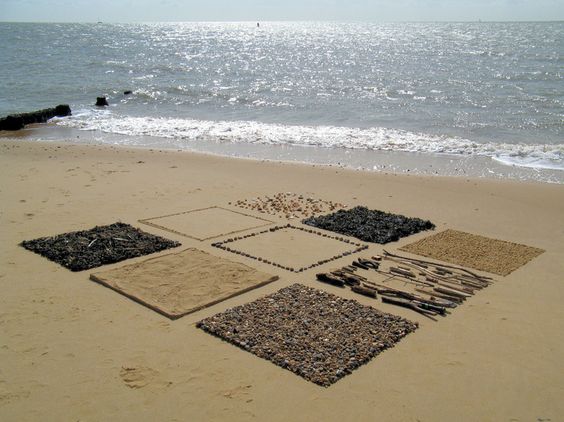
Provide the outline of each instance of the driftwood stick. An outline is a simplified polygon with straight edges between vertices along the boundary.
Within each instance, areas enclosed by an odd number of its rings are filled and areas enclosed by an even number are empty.
[[[438,314],[445,316],[447,313],[446,308],[435,304],[430,304],[427,302],[415,300],[414,299],[413,303],[420,308],[424,310],[432,311]]]
[[[447,276],[441,274],[433,271],[431,271],[424,267],[422,267],[417,264],[409,262],[405,262],[401,259],[389,258],[385,258],[395,262],[402,263],[406,265],[410,266],[418,270],[421,274],[426,276],[426,280],[432,282],[437,282],[440,280],[447,282],[453,282],[453,275]],[[461,284],[460,282],[456,281],[457,284]]]
[[[359,285],[353,285],[352,287],[351,285],[351,290],[356,293],[366,296],[374,298],[377,298],[377,293],[376,289],[365,286]]]
[[[415,273],[414,275],[411,271],[400,268],[392,267],[389,268],[390,272],[401,275],[407,277],[412,278],[416,278]]]
[[[434,262],[405,257],[398,255],[392,254],[384,250],[384,255],[406,260],[414,262],[419,262],[425,264],[436,266],[437,265],[447,268],[456,269],[467,273],[478,279],[483,280],[493,280],[491,277],[483,276],[477,274],[471,271],[461,267],[443,264],[438,264]]]
[[[465,299],[471,296],[467,294],[462,292],[459,292],[443,286],[438,286],[433,289],[437,292],[445,294],[447,295],[460,297]]]
[[[431,287],[435,285],[435,283],[431,283],[427,281],[423,281],[416,278],[413,278],[394,273],[381,270],[377,270],[378,273],[389,276],[390,278],[403,277],[403,281],[411,283],[418,285],[421,285]]]
[[[460,285],[442,281],[441,281],[437,283],[440,287],[441,286],[454,290],[458,292],[465,293],[469,295],[474,295],[474,290],[471,289]]]
[[[449,296],[432,291],[429,291],[424,289],[416,288],[415,290],[421,293],[423,293],[431,297],[432,298],[439,298],[443,300],[445,305],[453,308],[457,306],[463,301],[461,299],[457,297]]]
[[[352,265],[359,268],[367,270],[371,269],[369,267],[357,261],[353,261]]]
[[[337,270],[338,271],[333,271],[328,275],[331,275],[341,279],[342,280],[348,285],[350,286],[355,285],[359,285],[366,280],[363,277],[354,275],[346,272],[342,272]]]
[[[382,302],[406,308],[411,309],[435,321],[437,320],[433,316],[437,315],[437,313],[429,310],[425,310],[420,308],[409,300],[394,298],[390,297],[382,296]]]
[[[367,279],[363,276],[359,274],[354,273],[342,270],[343,269],[336,269],[338,270],[333,270],[330,272],[336,275],[339,275],[351,277],[363,281]]]
[[[441,275],[427,269],[427,268],[411,262],[407,262],[401,259],[386,257],[386,259],[387,259],[394,262],[403,264],[412,268],[428,276],[429,277],[442,279],[443,278],[448,278]],[[401,266],[400,269],[402,269]]]
[[[335,270],[333,271],[338,271],[345,272],[350,274],[354,274],[354,271],[350,269],[350,267],[349,266],[345,266],[343,267]]]
[[[370,268],[374,269],[378,269],[379,265],[380,265],[379,262],[376,262],[370,259],[367,259],[359,257],[358,260],[358,262]]]
[[[437,305],[441,306],[444,304],[441,304],[436,301],[432,301],[418,295],[408,292],[401,290],[396,289],[386,286],[379,285],[375,283],[373,283],[377,291],[383,296],[394,297],[398,297],[409,300],[416,300],[422,302],[428,303],[430,305]],[[447,306],[450,304],[445,304],[443,305]]]
[[[479,288],[484,288],[490,285],[492,283],[481,280],[479,280],[465,274],[458,274],[453,277],[462,283],[466,283],[474,285]]]
[[[324,273],[317,273],[316,276],[317,280],[336,286],[340,287],[344,287],[345,283],[343,280],[337,277]]]

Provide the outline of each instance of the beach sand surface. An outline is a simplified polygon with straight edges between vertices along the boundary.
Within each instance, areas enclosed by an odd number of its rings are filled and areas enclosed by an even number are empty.
[[[224,158],[177,151],[147,150],[3,138],[0,142],[0,407],[1,421],[138,421],[147,420],[170,421],[319,421],[564,421],[564,186],[459,178],[425,177],[363,172],[338,168]],[[406,309],[399,308],[315,281],[315,273],[351,263],[349,256],[298,274],[210,246],[212,241],[201,241],[139,223],[143,219],[216,206],[239,211],[227,203],[278,192],[290,192],[432,220],[440,231],[448,228],[545,249],[544,253],[477,294],[437,323]],[[329,388],[320,387],[196,328],[196,321],[276,291],[297,281],[421,323],[418,330]],[[72,272],[18,246],[21,241],[109,224],[118,220],[182,243],[181,247],[159,253],[164,255],[191,247],[279,276],[279,280],[173,321],[88,278],[91,271]],[[434,233],[424,232],[384,246],[373,244],[358,257],[397,251],[399,247]],[[95,269],[101,271],[148,259],[144,257]],[[289,221],[268,216],[274,223],[284,224]],[[320,251],[312,250],[310,259],[318,257]]]

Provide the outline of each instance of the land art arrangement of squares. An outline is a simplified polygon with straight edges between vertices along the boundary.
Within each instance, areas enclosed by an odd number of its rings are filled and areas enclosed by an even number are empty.
[[[248,266],[215,256],[194,248],[190,248],[183,251],[158,257],[107,271],[91,274],[90,278],[172,319],[176,319],[193,312],[274,281],[279,277],[258,271]]]
[[[224,236],[247,230],[254,229],[272,224],[272,222],[264,219],[219,207],[208,207],[210,208],[199,209],[158,217],[140,220],[139,222],[164,230],[187,237],[202,241],[214,238],[220,236]]]
[[[308,196],[290,192],[278,193],[254,198],[234,201],[233,205],[238,207],[280,217],[290,218],[305,218],[324,213],[332,212],[336,210],[346,208],[342,203],[319,199]]]
[[[407,252],[448,262],[454,264],[504,276],[509,274],[527,263],[544,252],[544,250],[524,245],[448,229],[444,231],[399,248]]]
[[[41,255],[73,271],[80,271],[122,261],[128,259],[142,256],[179,246],[181,243],[147,233],[124,223],[116,223],[106,226],[97,226],[89,230],[71,232],[49,237],[45,237],[20,243],[24,248]]]
[[[312,229],[295,226],[288,224],[282,226],[278,226],[258,232],[231,238],[221,242],[212,243],[212,246],[296,273],[318,266],[339,258],[367,249],[368,245],[363,245],[342,237],[335,237]]]
[[[348,210],[340,210],[332,214],[304,219],[302,222],[307,225],[334,232],[358,238],[363,241],[383,244],[399,240],[401,238],[426,230],[434,229],[435,225],[429,221],[416,218],[412,218],[401,215],[393,214],[377,210],[371,210],[362,206],[358,206]]]
[[[383,351],[392,347],[406,335],[416,330],[418,325],[403,318],[382,312],[353,300],[345,299],[329,293],[299,284],[294,284],[275,293],[215,315],[197,323],[197,327],[292,372],[318,385],[327,387],[366,363]]]

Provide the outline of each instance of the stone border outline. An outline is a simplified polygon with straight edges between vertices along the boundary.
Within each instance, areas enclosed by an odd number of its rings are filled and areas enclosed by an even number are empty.
[[[263,218],[219,206],[211,206],[208,207],[196,209],[175,213],[143,219],[139,219],[138,222],[165,231],[200,241],[204,241],[237,233],[249,230],[253,230],[262,227],[274,224],[274,222]],[[266,224],[262,224],[243,229],[220,234],[204,238],[200,238],[154,223],[150,221],[153,220],[185,214],[201,211],[209,210],[211,209],[219,209],[259,220],[267,222]]]
[[[314,229],[310,229],[289,224],[275,226],[269,229],[242,236],[232,238],[219,242],[212,243],[211,246],[252,259],[295,273],[300,273],[307,270],[358,252],[368,249],[370,245],[355,242],[344,237],[330,235]],[[306,267],[298,268],[288,267],[261,257],[256,257],[245,252],[228,247],[223,245],[240,240],[284,229],[287,228],[300,230],[305,232],[356,246],[354,250],[346,251],[327,259],[323,259]]]

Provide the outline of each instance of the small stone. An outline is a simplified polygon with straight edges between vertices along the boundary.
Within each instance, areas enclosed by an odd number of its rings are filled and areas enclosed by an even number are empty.
[[[97,97],[96,101],[95,106],[101,107],[103,106],[107,106],[109,105],[107,100],[106,97]]]

